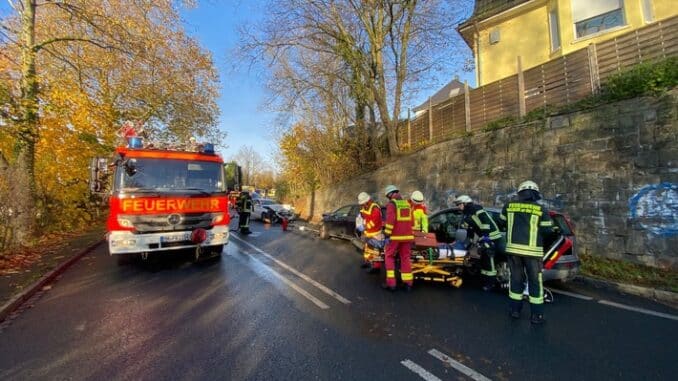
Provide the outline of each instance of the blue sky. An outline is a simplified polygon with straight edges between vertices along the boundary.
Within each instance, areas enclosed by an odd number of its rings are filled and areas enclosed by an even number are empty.
[[[262,110],[261,105],[266,96],[263,81],[245,68],[237,71],[232,71],[233,63],[230,57],[238,41],[237,27],[253,21],[258,13],[255,2],[234,0],[229,1],[205,0],[197,2],[199,7],[181,11],[186,31],[199,40],[203,47],[211,51],[215,64],[219,71],[221,82],[221,95],[218,101],[221,112],[219,129],[227,134],[225,141],[227,148],[221,150],[222,155],[227,159],[236,154],[243,145],[251,146],[266,159],[270,161],[270,154],[275,148],[272,132],[272,126],[275,115]]]

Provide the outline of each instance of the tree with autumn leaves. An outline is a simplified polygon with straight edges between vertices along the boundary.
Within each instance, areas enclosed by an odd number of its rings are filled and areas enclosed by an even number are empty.
[[[402,123],[404,104],[411,101],[410,96],[433,82],[434,78],[467,62],[466,46],[456,34],[455,26],[466,17],[472,3],[468,0],[451,1],[441,0],[276,0],[267,2],[260,23],[242,28],[241,57],[250,63],[261,64],[271,93],[270,109],[290,115],[280,132],[281,164],[290,189],[301,187],[310,190],[322,185],[346,179],[379,166],[391,157],[399,155],[402,143],[397,140],[397,128]]]
[[[152,137],[172,141],[184,140],[193,135],[218,141],[217,118],[218,75],[210,54],[182,29],[176,2],[168,0],[71,0],[49,1],[22,0],[10,3],[15,11],[14,15],[2,21],[3,38],[0,57],[0,175],[0,244],[29,244],[41,231],[73,228],[87,223],[96,217],[87,191],[88,167],[90,157],[109,154],[116,143],[116,132],[125,120],[137,120]]]

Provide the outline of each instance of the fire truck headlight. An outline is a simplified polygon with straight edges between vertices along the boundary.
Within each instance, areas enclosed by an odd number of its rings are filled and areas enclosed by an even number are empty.
[[[134,226],[132,222],[129,219],[125,218],[118,217],[117,219],[118,223],[121,227],[128,228],[133,228]]]
[[[212,224],[217,224],[221,223],[224,219],[224,214],[222,213],[214,213],[212,219]]]

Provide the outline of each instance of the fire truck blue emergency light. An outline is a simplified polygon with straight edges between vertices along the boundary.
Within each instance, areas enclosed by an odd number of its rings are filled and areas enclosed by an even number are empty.
[[[203,152],[209,154],[214,154],[214,145],[211,143],[204,143],[203,148]]]
[[[143,148],[143,144],[142,139],[141,137],[132,137],[128,138],[128,147],[131,148]]]

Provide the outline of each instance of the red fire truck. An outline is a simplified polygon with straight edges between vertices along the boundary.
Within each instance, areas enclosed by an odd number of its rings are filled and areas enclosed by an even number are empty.
[[[110,211],[107,221],[107,238],[110,254],[118,256],[119,263],[126,263],[131,257],[138,256],[145,260],[150,253],[184,249],[194,249],[196,258],[210,256],[219,256],[229,239],[228,193],[224,178],[223,159],[215,153],[212,144],[201,144],[197,150],[159,149],[145,147],[140,137],[130,137],[127,146],[117,148],[112,161],[104,158],[92,159],[90,187],[93,192],[107,194]]]

